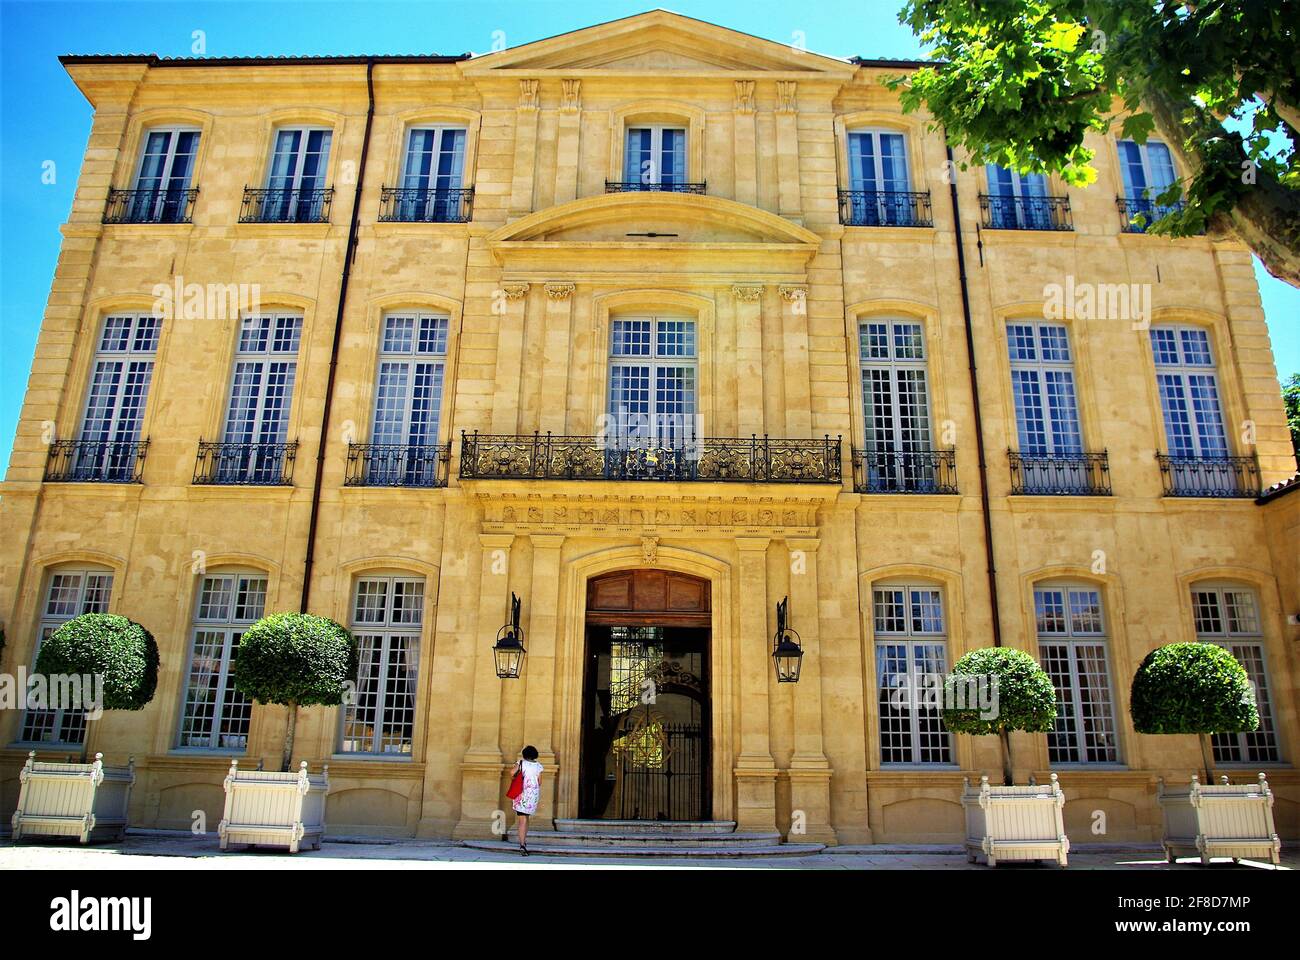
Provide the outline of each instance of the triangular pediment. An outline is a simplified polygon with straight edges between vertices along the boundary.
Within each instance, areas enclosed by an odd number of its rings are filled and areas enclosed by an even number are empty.
[[[854,68],[846,62],[662,10],[656,10],[474,58],[463,66],[467,73],[489,73],[499,71],[605,71],[635,73],[689,72],[806,73],[848,76]]]

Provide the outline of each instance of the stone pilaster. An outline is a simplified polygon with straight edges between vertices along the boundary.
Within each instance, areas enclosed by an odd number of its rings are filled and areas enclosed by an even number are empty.
[[[762,301],[762,287],[757,285],[736,285],[731,288],[735,305],[735,332],[736,340],[735,359],[737,386],[737,416],[738,436],[745,437],[764,433]]]
[[[519,427],[520,401],[525,324],[529,283],[505,284],[499,294],[494,297],[494,303],[500,303],[496,357],[495,393],[491,422],[492,432],[499,434],[515,434]]]
[[[509,217],[515,219],[526,215],[532,211],[537,148],[537,137],[539,106],[539,81],[535,79],[521,79],[520,84],[520,95],[517,110],[514,161],[510,198]]]
[[[561,81],[562,97],[558,125],[556,151],[556,181],[554,202],[558,205],[575,199],[577,194],[579,161],[581,114],[581,79],[565,79]]]
[[[533,552],[531,587],[527,598],[528,608],[526,635],[527,660],[525,671],[524,739],[536,747],[545,772],[542,783],[542,798],[534,824],[538,829],[551,829],[556,812],[557,786],[561,766],[554,751],[555,725],[556,656],[560,581],[560,558],[565,536],[542,534],[530,536]]]
[[[767,613],[766,552],[770,540],[764,537],[737,538],[739,554],[739,652],[740,748],[734,770],[737,791],[736,818],[739,830],[775,831],[775,789],[777,773],[770,750],[769,672],[771,666]]]
[[[735,99],[733,115],[734,133],[735,175],[734,191],[736,201],[753,206],[757,200],[757,144],[755,116],[754,80],[740,80],[735,82]]]
[[[778,105],[775,113],[778,180],[778,210],[781,215],[802,224],[802,213],[799,166],[799,136],[797,122],[797,83],[793,81],[777,81]]]
[[[812,404],[809,359],[809,322],[807,304],[807,287],[782,284],[779,289],[782,300],[782,367],[784,374],[785,430],[788,437],[805,438],[812,436]]]
[[[540,431],[563,435],[566,431],[566,405],[563,401],[568,389],[568,365],[561,359],[568,356],[571,330],[571,317],[574,283],[548,283],[544,285],[547,298],[544,326],[541,382]]]

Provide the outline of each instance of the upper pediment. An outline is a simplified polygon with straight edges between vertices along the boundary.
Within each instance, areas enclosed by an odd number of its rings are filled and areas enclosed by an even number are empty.
[[[465,63],[462,68],[468,74],[486,74],[500,71],[559,72],[595,71],[621,73],[710,73],[719,72],[824,74],[832,77],[852,75],[853,66],[841,61],[662,10],[656,10],[478,57]]]

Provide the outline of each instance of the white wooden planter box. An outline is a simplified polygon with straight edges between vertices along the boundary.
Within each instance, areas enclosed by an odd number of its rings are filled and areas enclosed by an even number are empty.
[[[966,823],[966,848],[969,861],[973,863],[982,855],[990,867],[1001,861],[1053,860],[1066,867],[1070,840],[1065,836],[1062,811],[1065,799],[1058,783],[1056,774],[1052,774],[1049,785],[992,786],[987,776],[982,777],[977,790],[965,779],[962,800]]]
[[[230,844],[286,846],[291,853],[296,853],[305,845],[319,850],[324,828],[325,802],[329,787],[327,764],[319,775],[309,775],[306,761],[301,762],[298,772],[241,771],[234,760],[224,781],[225,797],[224,814],[218,828],[221,850],[227,850]]]
[[[135,780],[133,757],[126,767],[108,767],[103,764],[102,753],[96,753],[94,763],[38,762],[33,750],[19,774],[20,791],[17,807],[12,817],[12,839],[16,841],[31,836],[77,837],[84,845],[92,840],[121,839],[127,826],[130,794]]]
[[[1260,772],[1257,783],[1231,785],[1225,775],[1220,784],[1201,785],[1195,774],[1188,788],[1166,789],[1163,779],[1159,781],[1157,798],[1164,814],[1164,837],[1162,843],[1167,861],[1172,862],[1178,856],[1199,856],[1203,865],[1209,864],[1212,857],[1266,859],[1277,866],[1280,862],[1281,842],[1275,830],[1273,814],[1273,797],[1264,774]]]

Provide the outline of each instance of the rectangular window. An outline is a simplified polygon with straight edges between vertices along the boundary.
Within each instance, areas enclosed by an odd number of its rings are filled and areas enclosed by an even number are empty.
[[[1068,456],[1083,453],[1072,360],[1067,328],[1063,325],[1044,323],[1013,323],[1008,325],[1008,342],[1020,454],[1031,456]]]
[[[608,411],[610,422],[607,432],[617,445],[678,448],[696,439],[697,348],[695,321],[685,319],[645,317],[614,320],[612,324]]]
[[[992,163],[985,165],[990,203],[990,226],[1001,229],[1028,229],[1049,230],[1055,228],[1051,207],[1046,201],[1049,195],[1046,175],[1036,173],[1025,174]]]
[[[161,320],[149,314],[117,314],[105,318],[93,365],[74,468],[74,478],[81,479],[127,480],[134,474],[143,418],[157,350]]]
[[[859,326],[860,371],[864,422],[864,463],[869,489],[884,492],[897,490],[920,491],[933,487],[936,481],[933,453],[924,331],[921,323],[910,321],[870,320]]]
[[[296,372],[302,317],[288,314],[269,314],[246,317],[242,320],[222,442],[232,446],[223,453],[216,483],[278,483],[281,472]]]
[[[848,138],[849,187],[851,195],[850,223],[866,225],[914,225],[917,220],[917,210],[910,193],[910,180],[905,135],[876,129],[850,132]]]
[[[631,128],[627,129],[624,165],[624,178],[627,183],[653,184],[666,186],[683,183],[687,181],[686,156],[686,130],[682,128],[655,126]]]
[[[1217,467],[1204,461],[1227,461],[1229,453],[1216,370],[1207,330],[1197,327],[1164,325],[1151,327],[1150,340],[1152,348],[1174,489],[1193,488],[1210,491],[1229,491],[1236,488],[1238,481],[1235,470],[1225,463]]]
[[[460,128],[429,127],[412,129],[408,132],[407,147],[403,163],[402,192],[396,219],[406,221],[452,222],[460,220],[467,131]]]
[[[332,134],[331,130],[318,128],[286,128],[277,131],[267,182],[268,195],[260,210],[261,220],[280,222],[316,222],[323,219],[324,192]]]
[[[1169,149],[1164,143],[1152,139],[1141,145],[1131,140],[1121,140],[1118,145],[1121,164],[1121,171],[1126,199],[1156,199],[1175,181],[1175,173]]]
[[[1107,645],[1100,591],[1086,587],[1044,587],[1034,591],[1040,661],[1056,687],[1057,717],[1053,730],[1048,734],[1049,759],[1051,763],[1119,762],[1117,733],[1107,656]]]
[[[952,743],[940,717],[947,657],[945,619],[941,589],[931,586],[886,585],[873,589],[873,614],[882,764],[952,764]]]
[[[339,752],[410,756],[412,749],[416,702],[420,638],[424,598],[424,580],[416,578],[394,577],[375,577],[358,580],[354,597],[352,630],[361,649],[356,694],[343,713]]]
[[[1214,735],[1212,739],[1215,761],[1223,763],[1252,763],[1277,762],[1281,759],[1271,701],[1257,600],[1253,591],[1240,587],[1193,587],[1192,594],[1195,627],[1198,640],[1223,646],[1244,666],[1254,691],[1260,719],[1259,729],[1251,732]]]
[[[114,578],[111,572],[90,570],[65,570],[51,574],[38,629],[38,636],[30,667],[35,667],[42,643],[65,622],[85,613],[107,613]],[[85,741],[86,715],[84,711],[72,709],[25,710],[21,726],[20,741],[27,743],[81,744]]]
[[[419,313],[404,313],[385,317],[381,342],[371,440],[374,447],[367,462],[368,482],[374,484],[428,485],[435,480],[438,464],[433,448],[438,444],[440,412],[443,394],[449,318]]]
[[[187,219],[188,197],[200,136],[199,130],[160,128],[146,132],[143,152],[135,183],[135,192],[127,222],[149,222],[178,223]]]
[[[245,630],[264,615],[268,579],[255,574],[206,575],[202,581],[197,602],[178,743],[179,747],[241,751],[246,750],[252,703],[235,688],[234,675],[240,642]]]

